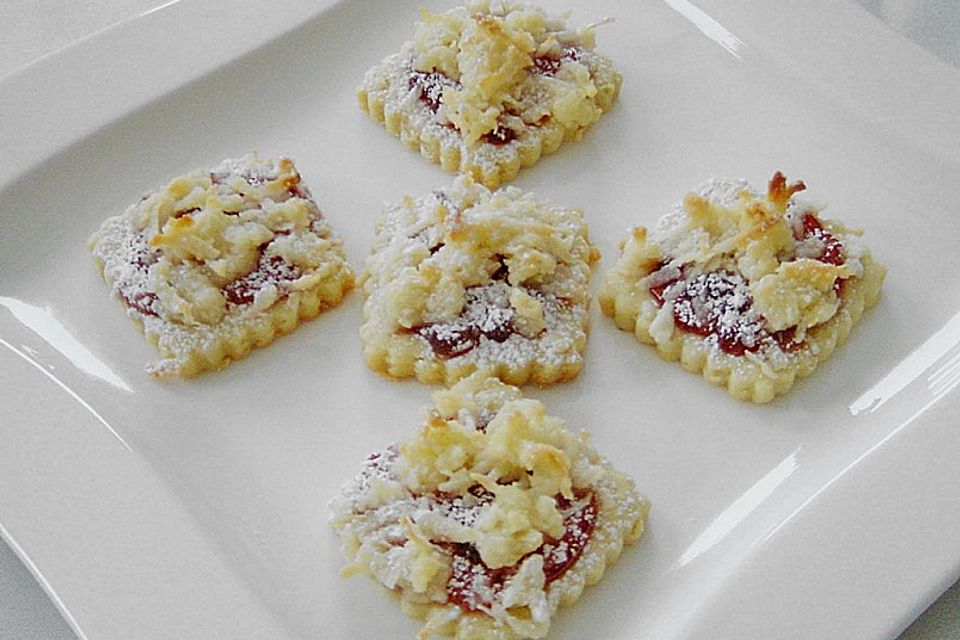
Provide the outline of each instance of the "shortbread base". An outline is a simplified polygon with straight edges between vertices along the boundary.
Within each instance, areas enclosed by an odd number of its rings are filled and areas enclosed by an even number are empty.
[[[415,335],[391,334],[370,319],[365,306],[365,323],[361,329],[365,362],[370,369],[388,378],[399,379],[414,377],[422,383],[450,385],[482,368],[509,384],[520,385],[530,383],[540,386],[546,386],[575,379],[582,369],[589,328],[584,309],[582,321],[571,320],[572,324],[556,330],[561,335],[551,336],[553,342],[562,340],[567,347],[561,355],[532,346],[524,350],[525,355],[521,357],[501,357],[484,355],[484,346],[479,347],[479,352],[447,360],[437,358],[425,341]],[[490,347],[501,347],[494,343],[489,343]],[[494,349],[501,354],[506,352],[502,349]],[[528,340],[518,335],[517,340]]]

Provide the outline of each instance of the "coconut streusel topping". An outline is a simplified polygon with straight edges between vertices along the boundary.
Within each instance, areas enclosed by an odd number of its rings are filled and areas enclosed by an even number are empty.
[[[797,376],[806,376],[844,340],[865,307],[874,305],[885,273],[860,240],[861,232],[820,217],[820,208],[794,197],[806,187],[801,182],[790,184],[778,171],[763,195],[743,181],[712,180],[692,191],[651,229],[633,228],[621,244],[621,254],[615,267],[606,276],[600,296],[601,307],[623,329],[633,331],[641,341],[655,345],[662,357],[682,360],[683,366],[725,386],[737,398],[764,403],[789,390]]]
[[[343,573],[365,572],[401,597],[404,611],[427,622],[420,636],[449,635],[459,638],[543,638],[557,607],[575,602],[586,585],[598,581],[608,565],[617,559],[624,544],[639,539],[650,505],[638,495],[631,480],[600,457],[589,444],[586,434],[567,431],[562,421],[547,415],[541,403],[523,398],[518,389],[478,371],[450,389],[434,393],[435,405],[415,437],[370,456],[355,477],[330,504],[331,520],[350,563]]]
[[[125,305],[129,316],[141,325],[147,337],[159,347],[163,359],[148,369],[156,375],[178,374],[188,376],[206,369],[217,369],[248,352],[254,346],[262,346],[340,300],[354,281],[341,247],[290,159],[281,158],[276,164],[250,154],[239,159],[225,161],[212,170],[198,170],[171,181],[165,188],[146,195],[121,215],[108,218],[89,241],[89,247],[114,295]]]
[[[480,367],[488,368],[508,382],[520,384],[529,380],[541,384],[572,378],[580,371],[586,339],[590,265],[600,255],[590,242],[581,212],[541,200],[514,187],[492,192],[463,175],[450,186],[416,199],[408,197],[385,211],[361,280],[366,298],[361,332],[366,360],[371,368],[390,377],[417,376],[422,382],[453,382]]]
[[[539,8],[519,3],[479,0],[440,14],[422,10],[414,39],[366,73],[358,92],[359,104],[373,118],[433,162],[440,162],[446,170],[472,173],[476,179],[493,188],[515,176],[521,165],[533,164],[541,154],[553,151],[566,139],[577,139],[613,105],[622,81],[609,60],[593,52],[595,24],[576,31],[567,28],[563,19],[549,16]]]

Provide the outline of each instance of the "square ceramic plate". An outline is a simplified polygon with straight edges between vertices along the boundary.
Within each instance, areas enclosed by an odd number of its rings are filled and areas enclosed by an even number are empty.
[[[250,151],[294,157],[357,267],[363,262],[382,203],[449,183],[452,178],[406,149],[358,111],[352,91],[363,71],[408,38],[421,1],[242,1],[225,9],[211,0],[176,3],[93,37],[0,82],[0,522],[4,536],[30,564],[82,637],[97,640],[136,638],[414,638],[418,626],[368,580],[338,578],[342,560],[324,514],[324,503],[370,452],[411,432],[430,391],[417,383],[389,383],[363,368],[358,337],[360,295],[225,371],[189,381],[157,382],[142,371],[154,353],[109,297],[83,244],[100,221],[176,174]],[[960,564],[960,435],[955,428],[960,402],[960,285],[955,278],[959,217],[960,73],[891,32],[856,4],[827,0],[793,3],[645,0],[631,4],[607,0],[576,8],[573,23],[616,17],[599,31],[599,50],[616,60],[625,80],[620,102],[585,138],[523,172],[515,184],[583,208],[607,269],[626,226],[650,223],[690,187],[711,176],[744,177],[760,185],[777,169],[808,184],[810,197],[831,204],[828,213],[865,229],[867,242],[889,271],[883,297],[840,352],[783,399],[762,407],[742,404],[638,344],[595,310],[586,367],[577,382],[530,392],[573,426],[591,428],[596,446],[632,475],[654,506],[648,535],[580,603],[558,616],[551,638],[881,637],[894,635],[959,574]]]

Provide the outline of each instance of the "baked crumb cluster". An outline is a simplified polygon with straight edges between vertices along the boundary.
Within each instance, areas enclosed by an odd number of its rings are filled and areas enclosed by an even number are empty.
[[[361,280],[366,299],[361,330],[366,361],[372,369],[390,377],[415,376],[424,383],[454,382],[482,366],[509,383],[547,384],[575,377],[581,368],[587,336],[590,264],[600,256],[589,240],[581,211],[542,201],[513,187],[493,192],[462,175],[451,186],[415,199],[407,197],[387,210],[378,225],[376,237]]]
[[[726,387],[735,398],[765,403],[790,389],[796,377],[808,376],[846,337],[863,312],[876,302],[885,272],[859,239],[860,232],[820,217],[818,207],[795,200],[794,194],[806,188],[802,182],[790,184],[778,171],[763,196],[742,181],[716,180],[705,183],[688,195],[649,231],[642,227],[633,228],[622,242],[617,265],[607,274],[599,297],[602,308],[621,329],[633,331],[640,341],[654,345],[664,358],[681,361],[684,367]]]
[[[147,195],[120,215],[107,219],[88,244],[107,283],[164,358],[148,368],[153,374],[190,376],[205,370],[217,369],[295,328],[301,320],[312,318],[324,308],[337,304],[353,284],[353,275],[341,247],[290,159],[282,158],[275,164],[251,154],[236,160],[227,160],[212,170],[198,170],[171,181],[165,188]]]
[[[443,633],[462,640],[496,638],[503,640],[544,637],[556,608],[576,601],[585,586],[599,581],[607,566],[618,558],[624,544],[636,541],[642,533],[649,505],[636,491],[632,481],[594,451],[585,432],[570,433],[561,420],[548,416],[542,403],[522,397],[518,389],[478,371],[450,389],[434,393],[435,406],[413,438],[370,456],[359,473],[330,504],[331,520],[350,562],[343,573],[366,573],[401,597],[404,612],[426,621],[421,638]]]
[[[594,24],[577,31],[568,30],[562,19],[550,17],[539,8],[511,2],[479,0],[441,14],[422,10],[414,39],[367,72],[357,94],[361,108],[393,134],[448,171],[469,173],[491,189],[514,178],[521,167],[534,164],[542,154],[555,151],[564,140],[577,139],[613,105],[622,81],[609,60],[594,52]]]

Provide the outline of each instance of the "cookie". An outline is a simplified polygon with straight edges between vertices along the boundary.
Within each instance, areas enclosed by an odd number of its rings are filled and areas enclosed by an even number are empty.
[[[649,231],[641,226],[630,230],[621,243],[617,265],[606,274],[599,298],[602,310],[622,329],[633,332],[641,342],[655,346],[660,356],[680,361],[684,368],[728,389],[735,398],[763,404],[788,391],[797,379],[810,375],[845,339],[866,308],[874,306],[886,272],[859,238],[862,232],[820,217],[820,208],[794,198],[806,186],[801,182],[791,184],[777,171],[763,195],[743,181],[712,180],[693,190]]]
[[[122,214],[107,219],[88,242],[97,265],[115,297],[160,352],[163,359],[147,368],[152,374],[192,376],[206,370],[216,370],[262,346],[337,303],[353,285],[354,277],[340,244],[290,159],[282,158],[276,164],[251,154],[237,160],[227,160],[212,170],[198,170],[172,180],[165,188],[146,195]]]
[[[594,24],[577,31],[569,30],[562,19],[550,17],[539,8],[517,3],[478,1],[440,14],[422,10],[414,39],[367,72],[357,92],[360,107],[392,134],[447,171],[470,173],[476,180],[493,189],[515,177],[522,166],[532,166],[542,155],[557,150],[565,140],[576,140],[613,105],[622,83],[610,60],[594,52]]]
[[[365,296],[361,334],[366,362],[370,368],[390,378],[416,377],[424,383],[452,383],[482,367],[512,384],[530,382],[545,385],[575,377],[582,367],[588,327],[590,265],[600,254],[590,242],[581,211],[545,201],[513,187],[493,192],[462,175],[451,186],[415,199],[407,197],[387,209],[379,223],[374,244],[360,280]]]
[[[577,601],[585,586],[599,582],[607,567],[619,557],[624,545],[635,542],[642,535],[650,504],[638,494],[631,479],[614,468],[590,446],[586,433],[568,432],[562,420],[547,415],[541,402],[523,398],[519,390],[479,371],[452,387],[434,394],[435,406],[413,438],[368,456],[359,473],[329,505],[331,521],[350,563],[343,574],[365,573],[399,596],[404,612],[425,622],[420,638],[446,634],[460,640],[540,638],[546,634],[557,608]]]

